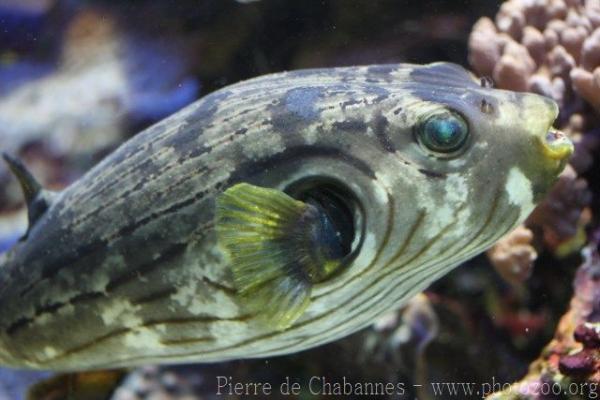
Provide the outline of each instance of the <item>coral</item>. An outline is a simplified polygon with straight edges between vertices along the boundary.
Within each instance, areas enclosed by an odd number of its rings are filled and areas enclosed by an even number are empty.
[[[469,61],[477,73],[492,77],[498,87],[520,91],[530,91],[551,97],[558,102],[561,108],[560,127],[579,143],[575,159],[580,158],[579,154],[591,151],[598,146],[597,140],[581,142],[581,136],[596,120],[600,106],[600,3],[594,0],[510,0],[503,3],[494,21],[486,17],[481,19],[475,24],[469,40]],[[583,171],[591,166],[590,157],[585,157],[587,162],[574,162],[577,171]]]
[[[469,61],[477,73],[492,77],[499,88],[535,92],[552,98],[559,104],[561,113],[557,122],[560,129],[567,133],[576,144],[576,151],[570,162],[573,169],[568,169],[561,178],[557,186],[531,216],[526,225],[542,236],[544,245],[558,255],[565,255],[582,246],[585,242],[584,228],[590,217],[587,207],[591,201],[587,185],[576,173],[582,173],[592,168],[593,154],[600,144],[597,127],[600,105],[600,3],[596,0],[509,0],[503,3],[494,21],[484,17],[475,24],[469,40]]]
[[[533,237],[533,233],[522,225],[499,241],[490,249],[487,252],[488,257],[498,273],[507,281],[516,285],[520,284],[530,276],[534,261],[537,257],[537,252],[531,244]]]
[[[568,399],[593,398],[597,397],[600,386],[600,302],[600,257],[596,246],[590,245],[584,252],[587,261],[578,269],[574,283],[574,296],[571,302],[569,311],[562,317],[553,339],[542,352],[538,360],[531,364],[528,374],[521,381],[511,385],[510,389],[491,395],[487,399],[496,400],[506,400],[510,399],[531,400],[542,399],[540,393],[535,391],[544,385],[561,389],[561,393],[566,393]]]
[[[575,154],[551,192],[527,219],[525,226],[530,229],[529,234],[521,228],[513,233],[516,239],[506,238],[488,252],[489,258],[504,278],[511,282],[526,275],[507,275],[519,261],[527,265],[527,246],[532,243],[538,248],[542,244],[557,256],[566,256],[583,246],[586,241],[585,227],[591,220],[592,194],[587,182],[579,175],[591,170],[600,141],[598,127],[600,107],[600,2],[596,0],[509,0],[503,3],[494,21],[483,17],[475,25],[469,40],[469,61],[478,74],[491,77],[499,88],[533,92],[553,98],[560,105],[560,115],[557,121],[558,127],[569,135],[576,144]],[[489,399],[523,399],[539,400],[547,398],[539,389],[559,390],[570,399],[596,398],[600,377],[600,260],[595,246],[588,246],[587,260],[578,270],[574,285],[575,292],[569,312],[562,317],[553,339],[530,366],[528,375],[505,391],[491,395]]]
[[[584,229],[591,220],[591,211],[589,207],[592,199],[592,194],[585,179],[578,177],[576,171],[568,164],[554,187],[542,203],[540,203],[528,218],[523,226],[519,227],[497,243],[487,252],[488,257],[500,275],[507,281],[513,284],[520,284],[529,277],[534,262],[537,257],[535,238],[548,249],[560,257],[566,256],[581,248],[585,244],[586,238]]]
[[[566,255],[572,250],[580,248],[585,242],[585,234],[582,228],[589,222],[591,217],[589,207],[592,196],[587,183],[583,178],[579,178],[572,167],[567,166],[552,190],[547,197],[534,211],[526,221],[526,225],[541,236],[546,247],[552,250],[558,255]]]
[[[499,87],[520,91],[529,90],[550,96],[563,105],[570,101],[575,91],[593,105],[599,103],[598,94],[592,92],[593,82],[589,82],[595,70],[600,64],[600,58],[597,51],[600,47],[600,30],[597,30],[600,4],[594,1],[533,0],[509,0],[502,5],[494,23],[490,18],[482,18],[476,23],[470,38],[469,47],[470,51],[469,60],[471,64],[478,73],[492,77]]]

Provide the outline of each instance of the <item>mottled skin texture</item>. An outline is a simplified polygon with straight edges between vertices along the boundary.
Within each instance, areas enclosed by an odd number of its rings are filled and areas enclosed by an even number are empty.
[[[461,262],[484,250],[525,218],[561,171],[565,156],[549,157],[544,139],[558,111],[554,103],[538,96],[501,91],[479,86],[462,68],[451,64],[424,65],[389,65],[298,71],[265,76],[221,89],[134,137],[61,194],[31,230],[28,239],[18,244],[0,263],[0,364],[16,367],[67,370],[127,366],[149,363],[203,362],[291,353],[339,338],[371,323],[376,317],[400,305]],[[214,228],[215,197],[238,181],[282,189],[305,177],[339,182],[356,197],[358,208],[362,208],[362,239],[355,260],[332,278],[315,286],[308,310],[289,328],[280,332],[246,311],[237,297],[226,256],[216,242]],[[462,155],[450,160],[436,158],[420,147],[414,139],[414,127],[422,113],[437,107],[450,107],[464,116],[470,126],[470,142]]]

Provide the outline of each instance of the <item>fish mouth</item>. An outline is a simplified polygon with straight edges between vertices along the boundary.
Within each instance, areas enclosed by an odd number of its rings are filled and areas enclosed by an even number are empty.
[[[572,142],[566,134],[554,128],[550,128],[546,134],[542,141],[542,149],[544,156],[552,160],[555,160],[560,162],[568,160],[574,151],[574,146]]]
[[[561,131],[553,127],[553,124],[557,118],[559,113],[558,105],[551,99],[542,96],[529,94],[525,97],[524,106],[527,116],[526,123],[531,133],[539,144],[543,161],[549,168],[560,172],[565,166],[574,151],[574,145],[567,135]]]
[[[537,137],[540,147],[541,147],[542,163],[556,175],[560,174],[565,167],[574,151],[574,145],[567,134],[555,128],[550,125],[547,129],[541,131],[541,134]]]

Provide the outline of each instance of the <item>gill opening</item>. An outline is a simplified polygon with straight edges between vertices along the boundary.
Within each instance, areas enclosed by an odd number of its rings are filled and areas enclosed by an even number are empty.
[[[350,189],[343,183],[333,178],[315,177],[306,177],[287,186],[284,191],[293,198],[312,205],[319,210],[326,224],[330,224],[332,235],[328,235],[328,239],[337,241],[338,255],[341,262],[340,267],[330,273],[327,278],[344,272],[346,268],[358,255],[362,246],[365,235],[365,212],[362,205]]]

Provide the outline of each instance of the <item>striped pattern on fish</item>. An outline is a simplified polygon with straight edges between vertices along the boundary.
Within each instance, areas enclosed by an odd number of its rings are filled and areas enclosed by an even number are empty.
[[[368,325],[377,317],[401,304],[461,263],[479,253],[522,222],[551,186],[573,148],[546,136],[558,112],[555,103],[539,96],[498,90],[480,85],[463,68],[446,62],[421,66],[404,64],[293,71],[264,76],[227,87],[209,95],[132,138],[76,182],[55,197],[46,212],[32,224],[28,236],[0,260],[0,363],[16,367],[65,370],[128,366],[151,363],[208,362],[291,353],[339,338]],[[292,193],[306,181],[312,190],[322,184],[341,190],[354,219],[353,257],[330,277],[311,285],[308,305],[290,325],[279,329],[261,319],[261,312],[245,306],[231,268],[233,259],[217,238],[215,210],[222,193],[240,183]],[[448,157],[430,152],[416,138],[425,117],[447,110],[463,117],[470,133],[459,155]]]

